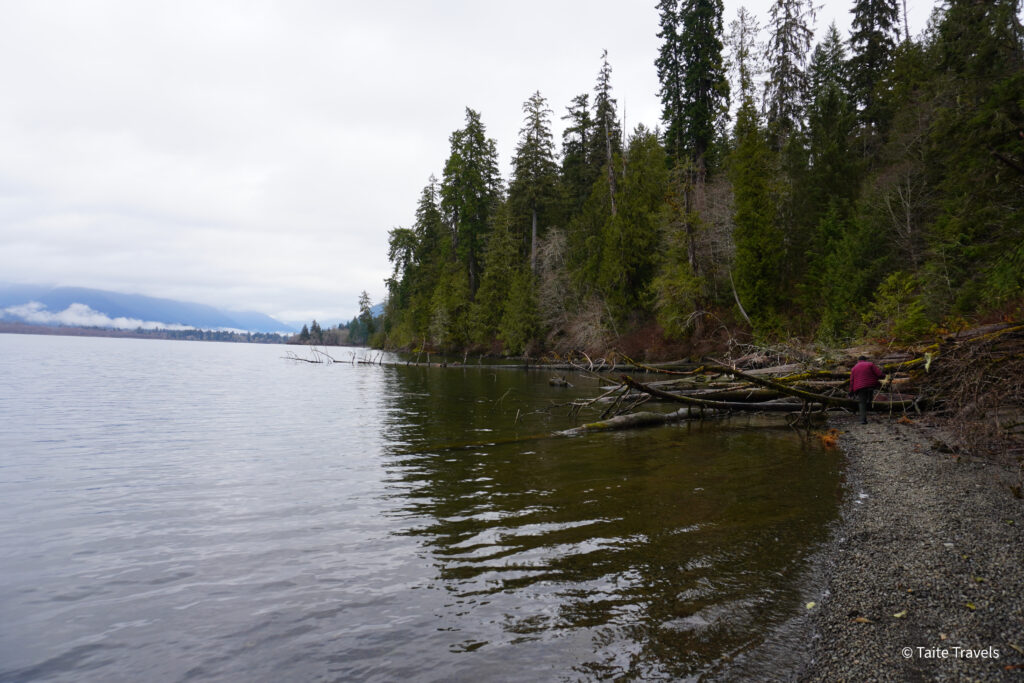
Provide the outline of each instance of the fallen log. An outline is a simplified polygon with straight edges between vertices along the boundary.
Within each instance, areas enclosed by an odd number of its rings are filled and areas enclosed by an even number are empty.
[[[780,398],[780,394],[772,390],[768,389],[745,386],[746,387],[715,389],[686,390],[672,393],[685,396],[722,401],[734,401],[744,403],[761,402]]]
[[[593,432],[618,430],[674,423],[688,419],[701,419],[708,416],[701,410],[694,406],[687,406],[670,413],[640,412],[617,416],[609,419],[586,424],[566,430],[555,432],[555,436],[577,436]]]
[[[799,412],[808,408],[812,410],[820,410],[824,408],[823,403],[765,401],[757,402],[727,401],[702,398],[695,396],[670,393],[643,384],[627,376],[622,375],[623,382],[628,386],[636,390],[666,401],[677,402],[705,408],[727,411],[762,412]]]

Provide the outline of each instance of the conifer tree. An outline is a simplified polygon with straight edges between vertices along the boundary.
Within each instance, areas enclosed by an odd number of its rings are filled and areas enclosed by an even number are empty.
[[[727,113],[729,88],[722,56],[722,18],[723,6],[721,0],[662,0],[659,4],[662,30],[659,34],[663,41],[657,64],[661,88],[666,147],[672,159],[677,163],[686,158],[693,159],[700,175],[706,167],[706,154]]]
[[[479,284],[481,272],[480,256],[501,191],[496,142],[486,137],[485,129],[478,113],[467,107],[465,128],[453,132],[450,138],[451,153],[445,166],[440,194],[442,215],[451,232],[453,252],[466,271],[470,299],[474,295]]]
[[[763,60],[762,47],[759,42],[760,27],[756,17],[744,7],[740,7],[737,13],[737,18],[730,23],[730,29],[726,39],[731,55],[730,65],[734,76],[734,83],[740,104],[749,101],[753,104],[755,100],[755,81],[762,71],[761,65]]]
[[[813,312],[806,322],[809,330],[819,326],[823,313],[820,304],[823,294],[836,282],[830,278],[838,263],[834,252],[849,229],[859,188],[858,156],[850,151],[850,140],[856,121],[856,113],[846,94],[847,64],[843,42],[833,23],[815,49],[808,70],[812,97],[808,110],[808,169],[798,189],[801,196],[801,217],[805,236],[800,262],[805,266],[795,271],[799,273],[803,310]],[[834,334],[838,328],[831,322],[828,334]],[[847,240],[843,248],[849,248],[853,243]]]
[[[662,40],[658,57],[655,62],[660,86],[659,94],[662,104],[662,121],[665,125],[664,140],[666,151],[672,161],[682,159],[685,154],[684,133],[686,126],[683,118],[684,60],[681,42],[681,19],[678,6],[680,0],[660,0],[657,6],[660,18],[660,31],[657,36]]]
[[[439,187],[436,177],[432,174],[429,178],[428,183],[423,189],[417,205],[415,216],[414,231],[417,243],[415,259],[419,264],[424,264],[441,257],[445,250],[444,237],[446,232],[439,204]]]
[[[734,133],[735,145],[729,164],[729,173],[735,195],[734,232],[735,253],[734,280],[740,304],[751,319],[759,336],[770,336],[776,332],[780,324],[779,310],[782,298],[785,251],[782,232],[777,225],[772,179],[777,175],[773,172],[772,156],[765,133],[760,127],[753,102],[748,98],[738,110]]]
[[[518,355],[526,352],[531,343],[540,333],[539,315],[534,277],[530,271],[524,268],[519,268],[512,272],[508,299],[502,313],[498,336],[502,343],[505,353],[509,355]]]
[[[494,228],[489,236],[484,258],[484,269],[481,283],[469,311],[470,341],[477,345],[486,347],[497,338],[500,324],[513,282],[513,274],[521,265],[520,244],[520,236],[515,234],[510,225],[511,220],[509,203],[505,203],[499,209]]]
[[[569,221],[567,229],[567,254],[566,259],[571,276],[571,280],[579,294],[584,297],[590,295],[597,285],[602,258],[603,234],[612,217],[608,183],[602,179],[595,181],[584,203]]]
[[[595,94],[593,113],[594,134],[591,135],[590,148],[588,155],[591,163],[598,169],[604,169],[608,184],[608,194],[612,215],[616,213],[615,197],[616,189],[615,156],[621,152],[622,144],[622,134],[617,115],[617,100],[612,97],[611,75],[612,71],[606,49],[602,54],[602,64],[594,90]]]
[[[695,172],[692,166],[677,163],[672,167],[661,224],[662,234],[659,252],[660,260],[657,275],[652,284],[657,320],[668,335],[678,337],[694,328],[694,335],[699,337],[702,314],[705,304],[706,283],[699,272],[695,234],[704,225],[693,204]]]
[[[360,293],[358,302],[359,312],[359,319],[366,331],[368,339],[375,331],[375,324],[372,308],[372,302],[367,292],[365,290]],[[314,320],[314,326],[317,331],[318,337],[320,333],[320,327]]]
[[[698,169],[698,176],[702,178],[707,167],[707,153],[719,131],[723,128],[728,109],[729,87],[722,55],[722,19],[723,9],[722,0],[684,0],[681,7],[682,24],[681,51],[685,67],[683,85],[684,120],[686,124],[686,146]]]
[[[850,82],[854,99],[860,110],[865,121],[871,126],[878,126],[881,115],[876,105],[876,89],[884,78],[891,64],[893,51],[897,45],[899,12],[896,0],[855,0],[852,12],[853,16],[850,43],[852,54],[850,61]]]
[[[803,110],[807,92],[806,60],[813,36],[812,26],[815,14],[815,8],[811,0],[775,0],[770,11],[769,38],[766,53],[769,77],[765,84],[764,105],[770,138],[774,149],[782,149],[791,135],[803,126]]]
[[[951,0],[940,22],[934,52],[946,105],[939,109],[933,125],[928,165],[933,175],[932,181],[945,198],[930,235],[930,278],[946,286],[934,289],[942,309],[952,303],[957,312],[992,306],[1020,297],[1024,284],[1024,86],[1024,35],[1019,18],[1020,0]]]
[[[809,169],[804,179],[801,190],[808,198],[803,204],[806,208],[806,220],[813,225],[833,206],[842,218],[848,216],[858,191],[857,172],[849,146],[849,142],[854,123],[854,113],[846,93],[847,77],[847,65],[843,43],[834,22],[814,50],[808,72],[809,76],[811,101],[808,110]]]
[[[583,93],[575,97],[567,108],[567,113],[561,119],[568,122],[562,134],[562,182],[567,203],[568,212],[573,215],[580,210],[590,193],[598,171],[591,162],[590,155],[592,151],[593,121],[590,115],[589,94]]]
[[[413,228],[396,228],[388,232],[389,260],[393,265],[392,275],[386,280],[388,295],[386,305],[385,330],[394,343],[401,345],[409,344],[426,336],[430,315],[431,296],[436,286],[442,264],[454,257],[451,241],[443,223],[438,203],[438,184],[433,174],[422,191],[417,206]]]
[[[667,186],[668,172],[665,153],[653,131],[649,131],[640,125],[630,140],[626,173],[620,185],[618,200],[619,209],[602,230],[601,264],[598,275],[599,288],[615,316],[623,321],[628,314],[645,309],[646,291],[654,275],[661,211]]]
[[[522,105],[526,116],[513,159],[513,176],[509,190],[509,200],[513,213],[513,220],[519,223],[524,217],[528,222],[527,239],[531,272],[535,272],[539,228],[549,224],[556,208],[558,169],[554,154],[554,145],[550,120],[551,112],[544,97],[537,91]]]
[[[666,144],[673,161],[673,177],[668,202],[672,216],[667,222],[673,227],[666,231],[664,248],[673,253],[682,250],[686,256],[685,264],[662,264],[660,281],[662,294],[669,289],[678,289],[683,279],[695,287],[702,280],[696,257],[696,241],[701,228],[705,181],[709,170],[708,153],[727,116],[729,87],[722,55],[722,0],[666,0],[659,4],[662,19],[662,57],[658,63],[662,86],[663,119],[667,125]],[[701,313],[705,304],[699,286],[688,298]],[[664,304],[665,297],[661,296],[660,315],[664,323],[675,315],[665,313],[676,308]],[[679,328],[667,323],[666,329]],[[679,241],[685,241],[685,247],[680,247]],[[675,192],[686,192],[683,197]]]
[[[442,266],[448,261],[454,258],[449,230],[445,226],[440,207],[439,185],[435,176],[431,174],[427,185],[423,188],[416,210],[413,231],[416,237],[415,268],[410,284],[412,295],[409,308],[409,322],[408,329],[411,337],[408,341],[421,340],[427,336],[427,329],[431,314],[431,296],[438,283]]]
[[[393,273],[386,281],[388,289],[388,305],[393,311],[404,310],[409,306],[411,293],[411,283],[416,265],[415,261],[418,242],[414,230],[406,228],[396,228],[388,232],[388,259],[393,265]]]

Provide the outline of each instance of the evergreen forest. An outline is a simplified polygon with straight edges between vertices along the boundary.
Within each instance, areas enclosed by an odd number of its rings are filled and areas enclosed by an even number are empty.
[[[925,32],[910,36],[902,0],[854,0],[850,34],[842,37],[834,26],[815,36],[812,0],[775,0],[765,27],[744,9],[727,21],[721,0],[660,0],[657,62],[663,116],[658,124],[625,130],[615,95],[612,60],[602,54],[594,81],[556,113],[540,91],[527,96],[509,178],[501,178],[495,140],[489,137],[480,113],[467,107],[463,126],[450,134],[450,154],[417,199],[414,224],[389,231],[390,275],[383,319],[370,322],[375,346],[514,355],[620,350],[646,358],[737,337],[764,342],[794,338],[834,343],[867,338],[905,340],[974,322],[1020,316],[1024,297],[1024,43],[1019,0],[948,0],[938,3]],[[556,115],[565,123],[560,141],[552,133]]]

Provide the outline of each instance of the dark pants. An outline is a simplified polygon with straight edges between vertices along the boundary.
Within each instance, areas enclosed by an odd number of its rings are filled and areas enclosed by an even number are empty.
[[[867,424],[867,412],[868,408],[872,402],[873,396],[876,390],[874,387],[868,387],[866,388],[862,388],[856,391],[855,394],[858,405],[859,416],[862,424]]]

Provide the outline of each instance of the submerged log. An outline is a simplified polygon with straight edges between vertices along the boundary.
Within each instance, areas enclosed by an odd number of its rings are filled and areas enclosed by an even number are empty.
[[[670,413],[640,412],[617,416],[609,419],[586,424],[580,426],[554,433],[558,436],[577,436],[593,432],[618,430],[674,423],[688,419],[699,419],[706,416],[701,409],[694,406],[688,406]]]

